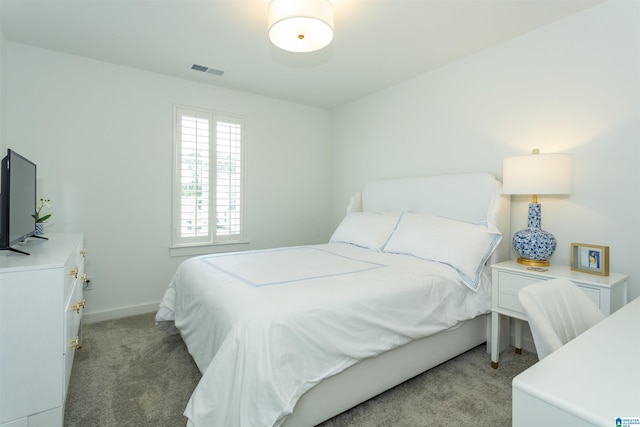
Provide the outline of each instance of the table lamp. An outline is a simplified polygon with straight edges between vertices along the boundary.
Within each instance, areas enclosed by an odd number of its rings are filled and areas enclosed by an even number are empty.
[[[539,149],[534,149],[531,155],[512,157],[503,160],[503,193],[514,195],[533,195],[533,201],[529,204],[527,228],[519,231],[514,234],[512,241],[515,250],[519,256],[517,262],[521,264],[532,266],[548,266],[550,257],[556,249],[557,242],[554,236],[550,233],[541,229],[541,205],[537,199],[537,195],[560,195],[569,194],[571,190],[571,157],[567,154],[540,154]]]

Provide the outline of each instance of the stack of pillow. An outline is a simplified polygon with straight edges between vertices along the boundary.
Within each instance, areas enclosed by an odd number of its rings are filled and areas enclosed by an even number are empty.
[[[373,250],[388,253],[408,255],[427,260],[447,264],[456,270],[464,283],[473,290],[477,290],[484,265],[502,239],[500,233],[490,232],[486,223],[475,224],[438,216],[414,212],[392,213],[355,212],[347,214],[330,239],[330,243],[346,243]]]

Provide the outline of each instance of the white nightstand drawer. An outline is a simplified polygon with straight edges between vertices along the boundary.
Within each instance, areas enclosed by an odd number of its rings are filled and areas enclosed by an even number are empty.
[[[499,271],[499,282],[498,307],[522,313],[525,312],[519,301],[518,297],[518,293],[523,287],[541,280],[546,280],[545,278],[520,275]],[[601,307],[600,295],[600,291],[583,285],[579,283],[576,283],[587,296],[599,307]]]
[[[577,283],[577,284],[586,295],[602,310],[602,307],[600,299],[600,291],[592,288],[586,287]]]
[[[498,307],[509,310],[515,311],[520,313],[524,313],[524,310],[519,301],[518,296],[519,290],[528,285],[537,281],[536,279],[524,276],[521,276],[500,271],[498,272],[499,278]]]

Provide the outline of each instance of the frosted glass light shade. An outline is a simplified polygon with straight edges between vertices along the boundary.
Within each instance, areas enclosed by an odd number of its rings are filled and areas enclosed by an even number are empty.
[[[310,52],[321,49],[329,44],[333,38],[333,9],[328,0],[272,0],[268,7],[268,19],[269,37],[272,43],[282,49],[293,52]]]
[[[569,194],[571,190],[571,176],[572,162],[569,154],[532,154],[503,159],[503,194],[549,195]]]

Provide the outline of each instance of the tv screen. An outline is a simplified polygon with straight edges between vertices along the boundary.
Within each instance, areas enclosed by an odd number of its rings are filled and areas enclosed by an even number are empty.
[[[36,185],[36,165],[13,150],[9,149],[6,157],[1,162],[1,206],[0,231],[0,249],[11,249],[11,246],[35,234],[35,221]]]

